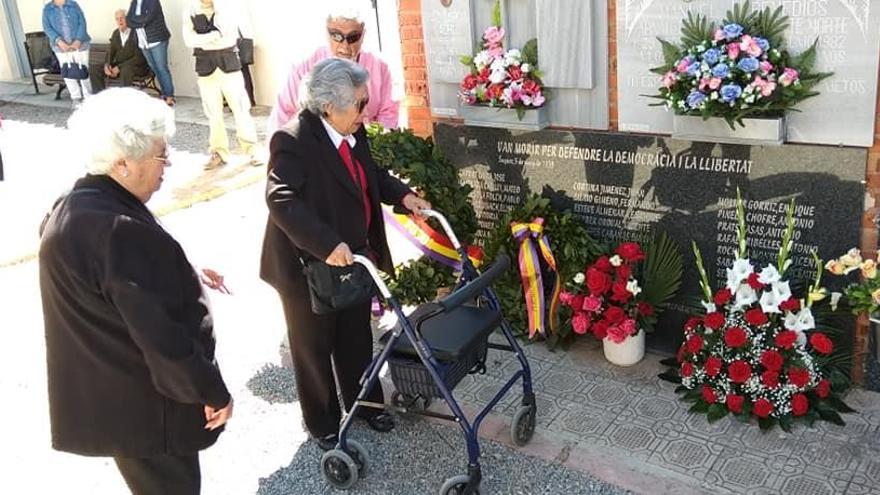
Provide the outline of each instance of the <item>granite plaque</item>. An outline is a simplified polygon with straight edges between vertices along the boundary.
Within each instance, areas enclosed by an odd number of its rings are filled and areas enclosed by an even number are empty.
[[[690,247],[692,238],[699,244],[714,287],[726,278],[724,269],[732,264],[737,247],[735,201],[738,186],[746,199],[749,254],[756,265],[774,264],[785,227],[785,208],[793,197],[796,202],[793,264],[788,273],[789,278],[806,280],[814,276],[813,251],[825,259],[837,256],[859,243],[864,196],[863,174],[867,151],[854,148],[827,148],[799,145],[755,147],[683,141],[660,137],[609,133],[562,131],[521,132],[437,123],[434,136],[443,153],[459,168],[462,180],[475,188],[472,196],[479,223],[478,241],[485,239],[504,214],[534,191],[552,199],[556,206],[569,209],[582,218],[590,234],[603,241],[644,240],[657,228],[666,231],[681,246],[685,267],[682,292],[649,340],[650,347],[670,351],[679,343],[687,298],[700,295],[698,276]]]
[[[786,34],[786,46],[795,54],[801,53],[819,37],[817,70],[835,72],[834,76],[822,82],[816,89],[822,94],[799,105],[800,112],[788,112],[788,142],[828,144],[870,147],[874,140],[874,132],[880,35],[880,2],[864,0],[758,0],[750,2],[755,9],[783,7],[790,20],[790,27]],[[720,22],[736,0],[628,0],[617,4],[619,127],[621,131],[668,133],[672,132],[672,114],[659,107],[648,107],[652,100],[641,95],[655,94],[659,85],[659,77],[649,72],[650,68],[662,64],[662,53],[657,37],[678,43],[681,22],[689,10],[707,15],[712,20]]]

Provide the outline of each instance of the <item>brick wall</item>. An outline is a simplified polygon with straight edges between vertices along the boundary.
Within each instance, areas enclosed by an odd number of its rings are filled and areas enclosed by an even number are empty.
[[[405,91],[403,105],[408,118],[408,126],[419,136],[428,136],[432,134],[432,130],[429,106],[427,75],[421,19],[421,0],[400,0],[399,7],[399,21],[404,73]]]

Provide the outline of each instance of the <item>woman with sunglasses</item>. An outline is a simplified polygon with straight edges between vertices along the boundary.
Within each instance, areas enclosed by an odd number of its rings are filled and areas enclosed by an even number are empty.
[[[359,380],[372,356],[372,337],[370,323],[370,301],[327,315],[317,315],[312,312],[309,293],[301,260],[320,260],[335,266],[352,265],[354,252],[364,253],[373,258],[379,268],[392,273],[392,262],[387,242],[380,203],[402,205],[417,214],[430,205],[373,161],[362,124],[364,111],[369,108],[368,73],[362,67],[346,59],[330,58],[317,64],[304,80],[303,107],[293,122],[271,137],[269,170],[266,198],[269,214],[263,245],[260,277],[278,290],[285,315],[299,400],[307,430],[321,449],[330,450],[336,445],[341,414],[334,374],[337,378],[346,409],[350,409],[360,390]],[[387,432],[395,426],[391,416],[379,410],[364,407],[358,411],[372,429]],[[382,388],[377,384],[367,399],[372,402],[383,403]]]
[[[347,8],[337,8],[328,15],[326,23],[328,45],[317,49],[309,58],[293,67],[286,82],[280,89],[274,107],[267,123],[267,135],[271,136],[275,131],[287,125],[299,110],[298,103],[300,84],[302,80],[318,62],[333,57],[350,60],[358,64],[370,74],[368,85],[370,100],[363,114],[363,121],[367,123],[378,122],[389,129],[398,128],[399,102],[392,98],[392,79],[387,64],[371,53],[361,50],[365,34],[365,24],[361,19],[359,10],[353,7]]]

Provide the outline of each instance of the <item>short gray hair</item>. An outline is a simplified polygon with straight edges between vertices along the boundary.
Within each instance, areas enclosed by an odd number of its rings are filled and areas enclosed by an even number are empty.
[[[309,110],[316,115],[323,115],[328,104],[340,110],[355,103],[355,89],[366,84],[369,77],[368,71],[350,60],[337,58],[329,58],[317,63],[302,82],[303,88],[300,92],[302,96],[298,106]]]
[[[347,20],[356,22],[364,25],[361,9],[357,3],[353,0],[336,0],[332,2],[332,6],[328,12],[327,21],[328,23],[336,20]],[[360,4],[368,0],[359,0]]]
[[[68,122],[68,127],[74,135],[75,140],[87,154],[85,158],[87,171],[92,174],[107,174],[115,163],[123,159],[140,160],[146,157],[157,139],[169,139],[174,133],[175,128],[173,112],[165,103],[133,88],[110,88],[86,99],[82,106],[72,115]]]

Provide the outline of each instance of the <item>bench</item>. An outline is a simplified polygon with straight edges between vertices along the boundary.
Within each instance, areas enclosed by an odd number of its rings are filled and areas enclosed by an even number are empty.
[[[107,43],[93,43],[90,44],[89,59],[89,72],[91,76],[93,86],[96,86],[94,78],[95,74],[103,73],[103,68],[110,45]],[[132,84],[132,87],[149,92],[154,92],[157,96],[160,92],[154,74],[148,69],[147,74],[141,77],[135,78]],[[47,73],[42,77],[42,82],[49,86],[58,86],[55,99],[59,100],[66,86],[60,73]],[[104,83],[108,87],[119,86],[122,84],[117,80],[106,78]]]

